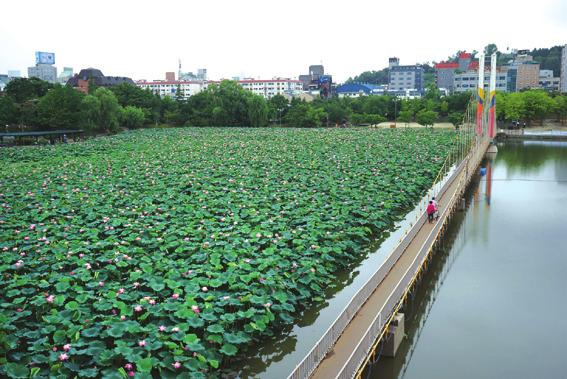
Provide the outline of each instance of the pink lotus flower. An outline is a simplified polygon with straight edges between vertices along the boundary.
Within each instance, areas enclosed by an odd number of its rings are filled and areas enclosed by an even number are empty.
[[[123,315],[121,316],[120,317],[121,320],[126,320],[126,316]]]
[[[54,296],[53,295],[49,295],[46,299],[47,302],[49,303],[53,303],[54,299]]]
[[[65,344],[63,347],[64,351],[66,351],[66,352],[70,350],[71,348],[71,344]]]
[[[263,305],[267,308],[271,307],[271,303],[267,302],[269,303],[266,303]]]
[[[223,298],[221,299],[225,300],[229,300],[230,298],[230,296],[223,296]]]
[[[56,352],[58,350],[56,346],[55,345],[52,349],[53,352]]]
[[[140,347],[144,347],[146,345],[146,341],[144,340],[140,340],[139,342],[138,340],[138,344]]]
[[[260,238],[263,236],[259,233],[257,233],[256,236],[256,238]]]
[[[127,373],[129,377],[133,377],[135,376],[135,372],[133,371],[128,371],[128,373]]]
[[[98,285],[101,287],[104,286],[105,282],[103,281],[99,281]]]
[[[29,240],[29,236],[27,236],[23,238],[25,239],[23,240],[28,241]]]
[[[22,266],[23,266],[24,262],[22,260],[18,260],[15,264],[15,267],[18,268]]]
[[[61,361],[65,361],[69,359],[69,356],[65,353],[63,353],[59,355],[59,360]]]
[[[198,314],[200,313],[200,310],[198,306],[194,305],[191,307],[194,312]]]
[[[91,264],[90,263],[86,263],[85,266],[86,269],[89,270],[92,268]]]
[[[205,286],[200,289],[204,292],[207,292],[208,290],[209,289]]]
[[[138,282],[134,282],[133,285],[136,289],[137,288],[140,286],[140,283]]]
[[[34,230],[36,226],[36,224],[30,224],[29,228],[30,230]]]
[[[173,300],[174,299],[178,299],[179,298],[179,294],[175,293],[172,295]]]
[[[142,312],[143,308],[139,305],[138,304],[135,308],[135,311],[138,312]]]
[[[166,331],[166,327],[164,325],[160,325],[158,329],[159,329],[160,332],[162,332]]]
[[[120,288],[118,291],[119,294],[123,294],[125,291],[125,289],[124,288]]]
[[[173,332],[178,332],[179,330],[179,328],[178,327],[174,327],[170,330]]]
[[[150,305],[153,305],[157,302],[153,299],[151,299],[148,301]]]
[[[128,363],[124,365],[124,368],[127,370],[131,370],[133,369],[133,365],[130,363]]]
[[[176,369],[179,369],[181,367],[181,363],[177,361],[171,365]]]

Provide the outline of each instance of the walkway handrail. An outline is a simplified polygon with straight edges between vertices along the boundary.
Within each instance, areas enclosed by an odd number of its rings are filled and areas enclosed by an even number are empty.
[[[398,260],[420,229],[416,225],[422,225],[425,221],[427,216],[422,211],[423,199],[416,208],[420,208],[417,221],[406,236],[400,240],[398,244],[392,251],[388,257],[375,272],[355,294],[339,315],[300,363],[296,366],[294,370],[288,377],[288,379],[301,379],[308,378],[315,370],[319,364],[334,345],[349,323],[354,316],[360,309],[377,287],[384,279],[390,270]],[[438,194],[439,198],[451,184],[455,177],[458,170],[456,170],[440,189]],[[438,175],[427,195],[429,196],[434,187],[437,183]],[[439,171],[447,169],[448,157]],[[464,159],[459,165],[459,168],[463,166]]]
[[[433,243],[437,237],[443,224],[442,222],[438,222],[433,228],[429,235],[420,248],[419,252],[391,293],[386,302],[374,319],[357,345],[341,369],[337,377],[340,378],[353,378],[370,352],[375,342],[384,332],[384,328],[395,313],[396,307],[402,300],[406,292],[410,287],[419,269],[432,247]],[[465,159],[459,165],[449,180],[442,188],[443,193],[452,183],[456,177],[460,178],[457,191],[454,193],[443,212],[441,219],[449,212],[455,197],[459,196],[473,174],[474,170],[470,169],[471,157],[475,168],[482,157],[481,151],[484,152],[488,144],[486,140],[481,144],[481,148],[471,151]],[[464,175],[461,175],[464,169]]]

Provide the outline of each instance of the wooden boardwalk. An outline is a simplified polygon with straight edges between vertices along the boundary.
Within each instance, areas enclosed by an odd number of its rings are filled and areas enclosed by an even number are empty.
[[[400,282],[417,257],[427,241],[431,240],[430,235],[436,232],[434,229],[435,223],[426,223],[419,226],[419,230],[390,271],[350,322],[331,350],[317,368],[312,375],[313,378],[324,379],[336,378],[372,323],[378,312],[385,306],[388,299]],[[440,218],[437,223],[445,222],[450,215],[450,211],[456,204],[472,172],[476,169],[485,150],[481,154],[476,156],[471,162],[467,162],[466,166],[451,183],[439,201]]]

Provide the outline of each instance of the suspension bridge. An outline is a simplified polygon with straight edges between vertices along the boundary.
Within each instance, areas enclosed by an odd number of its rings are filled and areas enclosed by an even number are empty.
[[[452,216],[461,205],[466,188],[477,170],[486,152],[497,148],[492,143],[496,128],[495,123],[495,77],[491,72],[490,93],[484,94],[484,57],[480,71],[478,95],[471,99],[462,123],[456,132],[457,144],[446,159],[431,188],[419,204],[416,218],[384,262],[358,291],[319,340],[288,377],[288,379],[319,378],[323,379],[336,378],[359,378],[367,365],[375,361],[386,338],[395,325],[395,318],[416,283],[426,268],[435,246],[443,235]],[[433,223],[427,222],[426,205],[434,195],[439,202],[439,219]],[[493,55],[492,72],[495,73],[496,59]],[[487,99],[489,106],[483,107]]]

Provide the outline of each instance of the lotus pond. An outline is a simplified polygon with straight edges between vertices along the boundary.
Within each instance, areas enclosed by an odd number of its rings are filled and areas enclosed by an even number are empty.
[[[299,311],[312,302],[323,301],[326,289],[334,285],[334,273],[356,260],[376,236],[390,228],[426,193],[454,142],[455,134],[447,131],[346,129],[320,130],[211,128],[143,130],[67,145],[0,149],[0,376],[19,377],[39,376],[70,377],[217,377],[257,342],[293,322]]]

